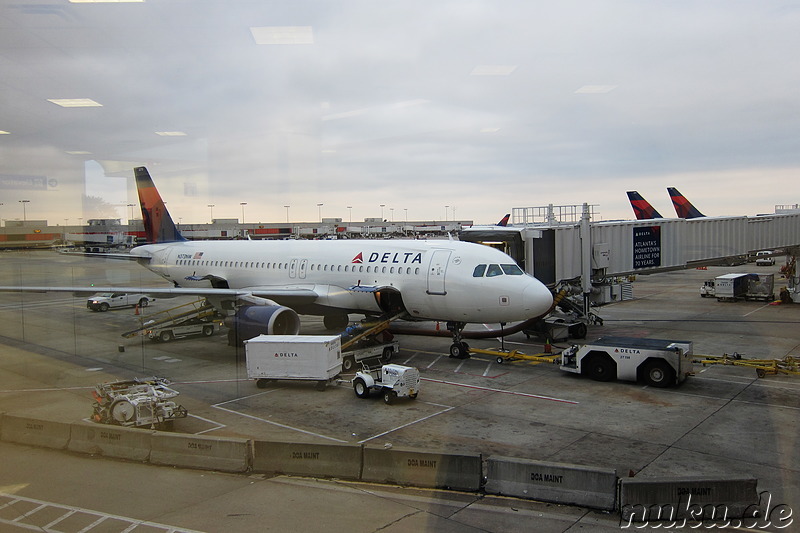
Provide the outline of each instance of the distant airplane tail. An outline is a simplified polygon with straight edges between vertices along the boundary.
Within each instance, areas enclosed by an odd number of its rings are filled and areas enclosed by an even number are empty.
[[[182,241],[186,240],[179,232],[167,210],[166,206],[145,167],[136,167],[134,170],[138,195],[142,213],[147,243],[158,243]]]
[[[496,225],[499,226],[503,226],[503,227],[507,226],[510,218],[510,214],[506,214]]]
[[[663,218],[661,214],[646,200],[636,191],[628,191],[627,194],[637,220],[642,220],[658,218]]]
[[[687,199],[674,187],[668,187],[667,189],[678,217],[686,219],[706,217],[698,209],[693,206],[691,202]]]

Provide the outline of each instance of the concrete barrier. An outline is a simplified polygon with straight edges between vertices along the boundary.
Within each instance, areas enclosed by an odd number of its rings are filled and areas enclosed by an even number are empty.
[[[32,419],[4,414],[0,426],[0,439],[4,441],[58,449],[66,449],[70,438],[70,423]]]
[[[620,510],[623,521],[630,523],[654,520],[696,519],[725,518],[738,518],[749,516],[746,512],[754,510],[759,501],[757,493],[757,479],[749,478],[706,478],[688,477],[686,478],[660,478],[622,479],[620,486]]]
[[[443,488],[470,491],[477,491],[480,487],[482,475],[482,465],[481,454],[449,454],[405,448],[393,448],[389,449],[364,446],[362,481],[416,486],[420,487]]]
[[[74,452],[140,461],[148,461],[150,457],[152,430],[130,428],[93,423],[77,423],[71,425],[71,435],[67,449]]]
[[[232,472],[244,472],[250,467],[250,441],[246,439],[203,436],[154,432],[151,441],[150,462],[154,464]]]
[[[266,441],[253,441],[253,471],[275,473],[356,480],[360,478],[362,459],[362,450],[360,445],[344,444],[317,444],[282,442]]]
[[[573,504],[597,509],[612,510],[616,508],[617,477],[615,470],[560,463],[538,461],[497,456],[490,456],[487,460],[487,479],[485,491],[490,494],[498,494],[565,504]]]

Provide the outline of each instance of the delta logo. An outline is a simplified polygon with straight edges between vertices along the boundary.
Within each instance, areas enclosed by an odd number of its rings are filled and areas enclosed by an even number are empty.
[[[374,252],[370,253],[365,261],[364,253],[360,252],[351,260],[351,264],[375,263],[394,264],[422,264],[422,252],[386,252],[382,253]]]

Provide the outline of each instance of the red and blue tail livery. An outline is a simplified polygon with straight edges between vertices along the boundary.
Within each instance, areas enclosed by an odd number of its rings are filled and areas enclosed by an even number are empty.
[[[670,196],[677,215],[680,218],[689,219],[706,217],[698,209],[693,206],[691,202],[687,199],[674,187],[668,187],[667,189]]]
[[[646,200],[636,191],[628,191],[627,194],[637,220],[644,220],[658,218],[663,218],[661,214]]]

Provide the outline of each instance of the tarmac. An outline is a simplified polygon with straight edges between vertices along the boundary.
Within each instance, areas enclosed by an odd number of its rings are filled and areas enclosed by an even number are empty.
[[[615,469],[620,477],[652,478],[664,476],[734,476],[758,478],[758,490],[795,509],[800,503],[798,414],[800,383],[797,376],[776,375],[757,378],[754,368],[695,364],[695,374],[677,388],[657,389],[630,382],[601,383],[561,371],[557,365],[521,361],[498,364],[492,356],[476,355],[466,361],[448,358],[449,339],[398,335],[401,350],[393,362],[418,367],[424,379],[419,399],[386,405],[379,399],[358,399],[346,379],[319,392],[312,383],[276,382],[261,390],[247,378],[243,350],[227,346],[225,334],[159,343],[140,337],[120,337],[153,313],[186,301],[159,299],[137,315],[132,308],[95,313],[86,309],[85,298],[62,293],[32,294],[0,293],[0,411],[19,416],[69,422],[84,420],[91,412],[91,391],[97,382],[155,375],[170,378],[190,416],[174,425],[179,433],[311,442],[338,442],[476,453]],[[619,516],[588,509],[480,494],[281,476],[223,474],[110,460],[0,442],[4,460],[0,470],[0,493],[31,500],[44,509],[67,507],[111,521],[148,521],[153,531],[163,524],[194,531],[258,531],[291,527],[359,531],[537,531],[618,530]],[[756,267],[752,264],[640,276],[633,283],[634,299],[594,308],[605,324],[590,327],[587,339],[613,335],[693,341],[695,354],[719,356],[736,352],[749,359],[800,357],[800,306],[747,302],[722,302],[698,296],[702,280],[730,272],[775,272],[778,287],[778,267]],[[47,251],[0,253],[0,285],[121,285],[166,286],[164,281],[132,262],[57,254]],[[505,338],[503,347],[533,354],[543,352],[543,342],[520,333]],[[327,334],[318,317],[303,317],[302,334]],[[0,523],[22,530],[25,520],[16,521],[0,508]],[[498,340],[470,341],[479,348],[500,347]]]

